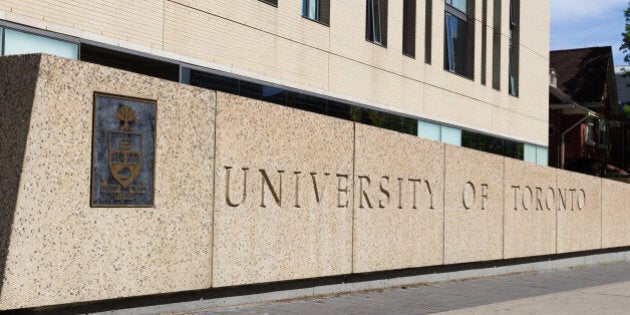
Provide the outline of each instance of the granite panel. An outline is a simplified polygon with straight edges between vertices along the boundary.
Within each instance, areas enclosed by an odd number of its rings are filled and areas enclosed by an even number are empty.
[[[216,149],[216,188],[214,238],[213,286],[218,287],[344,274],[351,273],[353,158],[353,123],[233,95],[218,93]]]
[[[9,75],[0,75],[0,212],[0,279],[5,280],[5,265],[7,258],[12,226],[20,187],[20,182],[29,128],[33,100],[35,92],[36,82],[40,60],[40,56],[28,55],[11,58],[0,58],[0,73]],[[5,281],[0,281],[0,293],[2,288]]]
[[[545,167],[522,161],[506,158],[505,162],[504,207],[504,259],[521,257],[536,256],[554,254],[556,249],[556,196],[558,192],[556,185],[556,169]]]
[[[353,272],[357,273],[437,265],[443,263],[443,232],[444,144],[379,128],[356,124],[354,205]]]
[[[27,141],[22,143],[24,156],[11,233],[0,301],[0,309],[32,307],[207,288],[211,286],[211,256],[213,181],[214,92],[91,64],[43,55],[37,72],[21,57],[3,57],[1,63],[11,71],[2,73],[9,78],[26,76],[37,80],[29,120],[21,122],[29,127]],[[95,92],[154,100],[158,109],[156,148],[155,203],[154,208],[90,208],[90,195],[93,100]],[[11,89],[3,98],[27,98],[30,92]]]
[[[630,185],[627,183],[603,179],[602,184],[602,248],[608,248],[630,246]]]
[[[503,180],[504,158],[500,156],[477,151],[470,149],[446,145],[445,156],[445,211],[444,252],[445,264],[452,264],[479,261],[502,259],[503,223]]]
[[[602,225],[601,190],[602,180],[597,177],[562,170],[558,170],[557,184],[558,192],[556,199],[558,215],[557,218],[557,253],[563,253],[598,249],[601,248]]]

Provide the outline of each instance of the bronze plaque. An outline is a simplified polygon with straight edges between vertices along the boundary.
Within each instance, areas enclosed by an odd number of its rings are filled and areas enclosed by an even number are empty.
[[[94,105],[93,138],[91,207],[152,207],[154,199],[155,135],[156,137],[156,101],[139,99],[95,93],[94,98]]]

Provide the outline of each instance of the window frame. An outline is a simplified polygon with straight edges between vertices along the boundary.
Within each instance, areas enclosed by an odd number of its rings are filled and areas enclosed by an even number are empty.
[[[508,58],[509,58],[508,81],[508,92],[510,96],[519,97],[519,52],[520,30],[520,5],[519,0],[510,0],[509,17],[510,20],[509,25],[509,53]]]
[[[501,29],[502,23],[501,19],[502,11],[502,1],[493,1],[493,23],[492,46],[492,88],[497,91],[501,91],[501,54],[502,38]]]
[[[402,40],[402,55],[415,59],[416,49],[416,31],[417,9],[417,0],[403,0],[403,25],[402,29],[403,33]]]
[[[598,124],[598,144],[599,148],[604,149],[608,149],[608,125],[607,120],[602,118],[603,119],[599,119]]]
[[[302,17],[311,21],[313,21],[326,26],[330,26],[330,0],[302,0]],[[314,7],[315,12],[313,17],[309,16],[311,12],[311,7]],[[314,6],[310,6],[313,2]]]
[[[272,6],[277,7],[278,7],[278,0],[259,0],[259,1]]]
[[[475,12],[474,7],[475,3],[474,0],[466,0],[466,13],[451,5],[446,0],[444,3],[444,49],[444,70],[454,74],[474,81],[475,77],[474,71],[475,37],[475,22],[474,18]],[[451,65],[450,59],[449,41],[451,41],[448,36],[449,32],[449,16],[456,19],[458,23],[465,23],[466,30],[465,31],[466,36],[465,41],[466,42],[465,55],[466,64],[463,71],[460,72]],[[453,59],[456,58],[457,49],[453,47]]]
[[[591,120],[587,120],[584,125],[584,144],[589,146],[593,146],[597,143],[593,140],[594,132],[594,122]]]
[[[366,41],[370,42],[379,46],[387,47],[387,30],[388,22],[387,24],[388,14],[388,0],[366,0]],[[374,9],[378,9],[378,19],[374,19]],[[375,28],[377,28],[377,22],[378,24],[378,40],[375,35],[377,34]]]
[[[487,83],[487,41],[488,35],[487,37],[488,11],[488,0],[482,0],[482,19],[481,24],[482,28],[481,41],[481,75],[480,73],[481,79],[480,78],[481,84],[485,86]]]
[[[7,31],[23,34],[30,37],[37,37],[46,40],[73,45],[76,50],[75,55],[71,57],[58,55],[50,52],[50,51],[42,53],[59,56],[66,58],[77,60],[81,60],[81,42],[76,38],[65,35],[54,33],[47,31],[0,20],[0,32],[2,33],[0,47],[0,56],[5,56],[7,53]],[[38,53],[36,52],[28,52],[31,53]]]
[[[433,23],[433,0],[425,0],[425,48],[424,52],[425,52],[424,60],[426,64],[431,64],[432,60],[432,41],[433,35],[432,37]]]
[[[0,26],[0,56],[4,56],[4,52],[5,48],[4,49],[5,27],[1,25]]]

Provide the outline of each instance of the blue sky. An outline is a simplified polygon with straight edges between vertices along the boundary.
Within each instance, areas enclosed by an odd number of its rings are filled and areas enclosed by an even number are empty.
[[[550,46],[552,50],[599,46],[613,46],[614,65],[624,65],[623,56],[618,49],[621,43],[621,34],[624,30],[625,22],[623,12],[628,6],[628,0],[551,0],[551,41]]]

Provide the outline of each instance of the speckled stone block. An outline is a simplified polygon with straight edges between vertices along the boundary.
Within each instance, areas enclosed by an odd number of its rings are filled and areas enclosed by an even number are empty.
[[[602,232],[602,224],[601,191],[602,179],[597,177],[561,170],[557,170],[557,181],[558,193],[556,197],[558,215],[557,218],[557,253],[563,253],[599,249],[601,248]]]
[[[443,263],[443,212],[444,144],[379,128],[356,124],[355,180],[354,195],[354,235],[353,272],[357,273],[438,265]]]
[[[609,248],[630,246],[630,184],[611,180],[603,179],[602,182],[602,242],[603,248]]]
[[[5,272],[5,265],[8,255],[8,251],[18,196],[20,189],[20,180],[24,164],[24,159],[30,120],[40,60],[39,56],[31,55],[13,57],[10,61],[8,58],[0,58],[0,190],[0,278],[4,281],[0,282],[0,292],[3,292],[3,285],[6,281]],[[0,300],[0,309],[8,308]]]
[[[557,193],[556,180],[556,169],[541,166],[522,161],[506,158],[505,162],[504,235],[504,259],[554,254],[556,249],[556,197]]]
[[[91,64],[43,55],[0,58],[2,130],[6,131],[5,120],[12,120],[20,139],[8,142],[6,136],[2,136],[0,166],[22,166],[10,173],[19,177],[19,187],[15,179],[2,180],[2,217],[11,219],[2,223],[2,236],[11,233],[10,243],[2,242],[6,262],[0,296],[0,309],[7,309],[42,306],[207,288],[211,286],[211,261],[213,170],[215,92]],[[156,145],[155,204],[154,208],[90,208],[93,101],[95,92],[156,100],[158,113]],[[15,151],[24,150],[23,161],[16,161],[20,154],[9,153],[8,163],[4,151],[8,145]]]
[[[446,264],[451,264],[502,259],[503,226],[503,178],[504,158],[499,156],[464,148],[447,145],[445,157],[445,239],[444,243],[445,251],[444,257]]]
[[[218,287],[344,274],[351,273],[352,233],[352,193],[353,123],[228,94],[218,93],[217,118],[216,196],[215,205],[213,286]]]

